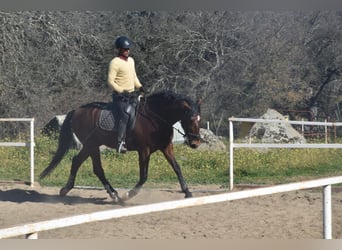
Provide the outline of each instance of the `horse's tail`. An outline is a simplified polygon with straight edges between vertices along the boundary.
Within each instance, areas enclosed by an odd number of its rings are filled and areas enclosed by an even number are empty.
[[[40,174],[39,178],[43,178],[50,174],[57,166],[68,151],[70,147],[73,138],[73,134],[71,126],[71,121],[74,111],[74,109],[67,114],[63,123],[61,127],[58,144],[58,149],[48,167]]]

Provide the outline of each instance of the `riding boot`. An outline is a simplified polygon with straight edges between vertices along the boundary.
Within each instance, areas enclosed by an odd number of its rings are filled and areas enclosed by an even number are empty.
[[[127,148],[126,147],[124,138],[126,133],[126,124],[122,119],[119,123],[118,130],[118,137],[117,152],[120,153],[125,153],[127,152]]]

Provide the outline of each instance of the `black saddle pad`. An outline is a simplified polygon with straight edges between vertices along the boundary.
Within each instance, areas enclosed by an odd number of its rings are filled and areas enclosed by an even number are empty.
[[[113,106],[112,107],[113,104],[111,103],[99,102],[91,102],[93,103],[89,103],[82,106],[84,108],[97,108],[101,109],[101,111],[98,122],[98,127],[102,129],[107,131],[111,131],[115,130],[115,119],[112,112]]]
[[[97,108],[101,109],[101,111],[98,122],[98,127],[104,130],[109,131],[116,131],[117,129],[117,124],[119,120],[119,117],[115,117],[112,112],[113,108],[113,103],[95,102],[91,103],[90,103],[83,106],[81,107],[86,107]],[[128,130],[129,130],[133,129],[135,122],[135,118],[131,119],[129,119],[128,126]]]
[[[107,131],[111,131],[115,130],[115,119],[113,115],[112,111],[105,109],[103,111],[102,109],[99,118],[98,124],[100,128]]]

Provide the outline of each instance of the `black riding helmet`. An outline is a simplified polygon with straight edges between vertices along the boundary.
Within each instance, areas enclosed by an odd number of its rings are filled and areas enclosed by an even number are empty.
[[[121,48],[128,49],[131,47],[132,43],[128,38],[124,36],[121,36],[116,39],[114,44],[117,49]]]

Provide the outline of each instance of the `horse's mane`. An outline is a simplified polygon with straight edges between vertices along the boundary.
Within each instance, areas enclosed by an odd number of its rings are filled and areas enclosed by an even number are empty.
[[[163,90],[152,94],[147,97],[148,101],[155,102],[157,102],[161,104],[164,103],[177,102],[181,101],[185,101],[191,106],[193,110],[197,110],[198,108],[196,104],[194,103],[192,99],[187,96],[182,94],[178,94],[170,90]]]

